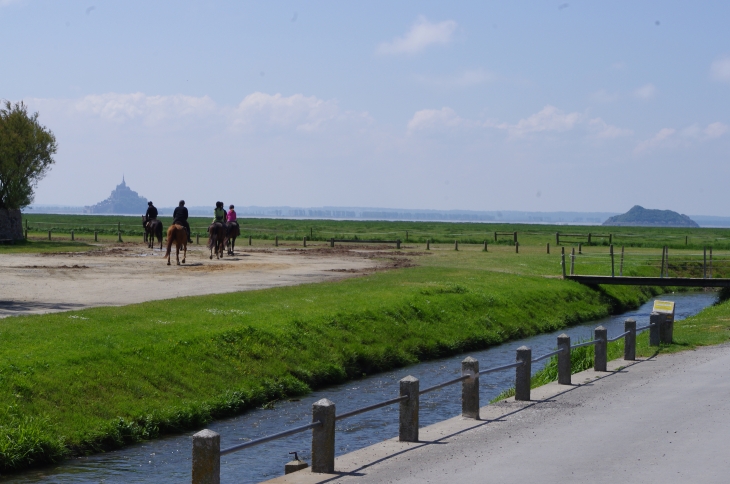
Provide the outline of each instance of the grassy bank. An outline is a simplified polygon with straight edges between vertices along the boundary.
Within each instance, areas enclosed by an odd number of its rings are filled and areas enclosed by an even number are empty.
[[[427,359],[484,347],[606,315],[618,305],[636,305],[650,295],[637,289],[610,289],[602,293],[568,281],[490,271],[478,268],[440,267],[433,265],[381,273],[340,282],[144,303],[120,308],[101,308],[47,315],[8,318],[0,321],[0,425],[7,438],[0,441],[1,468],[5,471],[56,461],[65,455],[112,448],[165,433],[199,427],[211,419],[235,414],[270,400],[301,394],[311,389]]]

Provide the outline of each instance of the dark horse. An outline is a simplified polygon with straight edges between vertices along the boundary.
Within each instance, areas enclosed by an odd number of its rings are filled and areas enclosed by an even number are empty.
[[[227,232],[227,237],[228,255],[234,256],[234,254],[236,237],[240,236],[240,228],[237,222],[229,222],[226,224]]]
[[[223,258],[223,253],[226,242],[226,229],[224,225],[218,222],[215,222],[208,227],[209,238],[207,246],[210,250],[210,259],[212,259],[214,250],[217,258]]]
[[[172,246],[173,242],[176,244],[176,253],[177,265],[180,265],[179,253],[181,246],[184,253],[182,263],[185,263],[186,255],[186,249],[188,237],[185,228],[179,225],[173,224],[168,228],[167,235],[167,251],[164,257],[168,259],[167,265],[171,265],[170,260]]]
[[[144,239],[145,243],[148,243],[148,248],[153,248],[154,244],[154,237],[156,237],[160,245],[160,249],[162,249],[162,245],[163,227],[162,222],[156,219],[148,220],[145,214],[142,216],[143,226],[145,230]]]

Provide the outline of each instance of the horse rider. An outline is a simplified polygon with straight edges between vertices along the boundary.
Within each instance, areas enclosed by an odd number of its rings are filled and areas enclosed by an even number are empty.
[[[227,215],[226,211],[223,207],[223,202],[218,201],[214,210],[214,216],[213,223],[219,223],[225,226]]]
[[[183,226],[187,232],[188,240],[188,244],[193,242],[190,236],[190,227],[187,221],[188,217],[188,210],[185,206],[185,200],[180,200],[178,208],[177,206],[173,213],[173,224],[177,224]]]
[[[229,234],[234,233],[238,234],[236,231],[239,227],[237,220],[237,216],[234,209],[234,205],[231,204],[227,213],[226,216],[227,225],[229,226]]]
[[[156,220],[158,215],[158,211],[156,207],[154,206],[152,201],[148,201],[148,208],[145,215],[145,219],[146,221],[144,225],[145,225],[146,228],[152,220]]]

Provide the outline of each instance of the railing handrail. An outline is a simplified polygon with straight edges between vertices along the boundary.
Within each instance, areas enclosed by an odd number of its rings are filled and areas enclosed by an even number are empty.
[[[419,395],[427,393],[457,383],[461,382],[467,379],[472,377],[472,375],[463,375],[461,376],[441,383],[427,388],[419,391]]]
[[[520,361],[514,363],[482,370],[478,374],[481,375],[495,372],[518,367],[524,365],[524,362]]]
[[[569,347],[572,349],[578,348],[586,346],[594,345],[597,343],[603,341],[600,339],[596,339],[594,340],[593,340],[572,345]]]
[[[264,437],[230,447],[220,451],[220,455],[224,455],[249,447],[255,446],[261,444],[280,438],[309,430],[322,425],[322,421],[318,421],[305,425],[301,426]]]
[[[490,373],[507,370],[538,362],[571,350],[585,346],[595,345],[600,343],[605,344],[616,341],[629,335],[634,334],[657,325],[657,323],[651,323],[634,330],[630,329],[612,338],[602,337],[565,347],[565,346],[535,358],[476,371],[470,371],[462,366],[463,375],[416,392],[415,396],[421,395],[483,375]],[[312,429],[326,424],[322,420],[317,421],[281,432],[230,447],[219,452],[221,456],[234,452]],[[334,420],[338,421],[391,405],[409,400],[414,394],[403,395],[334,416]]]
[[[562,348],[546,354],[535,358],[530,361],[533,363],[538,362],[558,354],[566,350]]]
[[[335,419],[336,421],[351,417],[356,415],[387,406],[400,402],[409,398],[406,394],[398,397],[388,400],[354,410],[338,415],[336,415]]]

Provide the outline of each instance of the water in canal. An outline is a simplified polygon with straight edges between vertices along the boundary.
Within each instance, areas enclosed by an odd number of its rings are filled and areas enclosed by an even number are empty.
[[[251,411],[242,416],[209,424],[208,428],[220,433],[222,448],[311,422],[311,403],[325,397],[335,402],[338,414],[398,396],[398,379],[410,374],[419,377],[421,389],[460,375],[460,363],[465,354],[419,364],[321,390],[295,401],[276,402],[273,409]],[[191,436],[194,431],[132,446],[118,451],[68,460],[57,466],[26,472],[0,479],[4,483],[176,483],[189,481],[191,469]],[[282,475],[285,462],[290,460],[289,452],[298,451],[301,458],[309,462],[310,431],[224,456],[221,461],[222,483],[253,483]],[[637,310],[552,333],[527,338],[469,354],[479,360],[482,369],[514,362],[516,348],[522,345],[531,346],[533,358],[555,349],[557,335],[565,331],[575,341],[592,338],[592,329],[600,324],[607,328],[609,338],[623,332],[623,321],[629,317],[635,318],[639,326],[647,324],[653,299]],[[336,453],[340,455],[398,435],[398,405],[393,405],[338,422],[336,430]],[[421,396],[420,424],[425,426],[460,414],[460,384]],[[701,293],[662,295],[660,299],[676,301],[676,320],[682,319],[695,314],[716,301],[716,293]],[[480,376],[481,398],[483,404],[514,383],[514,369]],[[545,362],[533,365],[533,371],[537,371]]]

